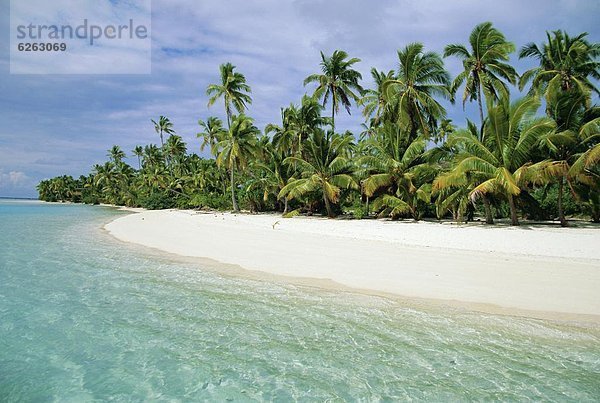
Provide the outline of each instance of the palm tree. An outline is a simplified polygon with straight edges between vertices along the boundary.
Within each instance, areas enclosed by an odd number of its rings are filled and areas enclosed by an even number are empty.
[[[452,44],[445,46],[444,57],[455,56],[462,59],[464,70],[452,81],[451,92],[453,99],[459,87],[465,82],[465,87],[463,95],[463,109],[467,100],[472,101],[478,101],[481,122],[483,126],[484,114],[482,103],[483,95],[490,100],[497,100],[500,94],[508,94],[509,91],[505,81],[515,85],[517,74],[514,68],[508,64],[509,54],[515,51],[515,45],[507,41],[502,33],[492,26],[492,22],[485,22],[474,27],[469,37],[470,51],[462,44]]]
[[[403,131],[397,123],[387,123],[368,140],[374,152],[361,158],[358,164],[366,166],[370,173],[363,183],[364,192],[367,197],[372,197],[378,192],[380,193],[373,203],[373,208],[381,210],[380,216],[390,216],[394,218],[409,212],[416,220],[421,216],[417,208],[419,200],[428,202],[430,194],[429,183],[435,174],[435,170],[423,157],[427,142],[425,138],[418,138],[411,141],[409,133]]]
[[[369,89],[364,91],[364,95],[360,102],[363,107],[363,115],[367,120],[373,115],[373,125],[377,126],[381,121],[386,108],[389,101],[388,101],[384,87],[385,82],[394,79],[394,71],[392,70],[385,72],[372,68],[371,72],[375,85],[375,89]]]
[[[185,143],[181,137],[177,135],[171,135],[168,139],[165,145],[165,153],[168,158],[168,161],[174,161],[178,164],[183,159],[187,151],[187,148]]]
[[[547,43],[542,44],[541,49],[535,43],[529,43],[522,48],[519,54],[519,58],[531,57],[539,60],[539,66],[526,71],[522,76],[519,82],[519,88],[522,90],[528,82],[533,82],[530,92],[544,94],[549,104],[557,93],[575,91],[586,96],[588,108],[591,91],[600,94],[600,92],[589,78],[600,80],[600,62],[596,61],[600,53],[600,43],[590,43],[585,39],[588,34],[584,33],[571,38],[565,31],[559,31],[547,32]]]
[[[145,153],[144,162],[144,169],[146,166],[153,167],[157,167],[155,166],[163,165],[164,161],[164,157],[162,152],[155,144],[151,144],[144,147],[144,155]]]
[[[270,195],[273,195],[278,203],[283,201],[283,214],[288,213],[288,198],[279,196],[282,189],[286,186],[293,174],[293,168],[288,164],[284,163],[286,157],[292,154],[289,149],[281,149],[276,146],[274,142],[269,142],[262,149],[265,156],[262,161],[254,162],[254,168],[260,173],[252,178],[248,187],[248,191],[260,187],[263,191],[263,200],[267,201]]]
[[[226,131],[223,127],[223,122],[217,117],[209,117],[205,122],[199,119],[198,123],[201,127],[203,131],[198,133],[196,137],[204,139],[199,149],[202,151],[208,146],[210,148],[210,152],[213,157],[216,157],[218,154],[217,144],[222,140],[226,133]]]
[[[163,134],[166,134],[171,135],[175,133],[173,129],[172,130],[173,125],[170,121],[169,119],[164,116],[160,116],[158,122],[151,120],[154,125],[155,130],[157,134],[159,134],[161,141],[161,146],[164,147]]]
[[[488,107],[488,115],[481,139],[470,130],[460,130],[451,134],[448,140],[449,146],[459,146],[462,151],[457,155],[455,168],[451,172],[438,177],[436,181],[436,188],[441,189],[463,182],[466,174],[477,180],[476,186],[470,191],[469,196],[474,201],[479,197],[491,194],[506,197],[509,203],[512,225],[519,225],[514,198],[520,194],[522,189],[531,184],[539,185],[548,183],[557,172],[565,169],[563,164],[547,160],[534,163],[532,157],[539,138],[555,130],[555,122],[549,118],[532,118],[541,104],[535,97],[525,97],[510,105],[508,96],[502,96],[497,105]]]
[[[257,137],[260,132],[253,123],[252,119],[243,114],[233,117],[231,126],[227,132],[226,137],[217,144],[220,150],[216,161],[218,166],[225,165],[230,171],[232,205],[235,212],[239,212],[239,209],[235,193],[235,172],[236,168],[243,169],[248,165],[248,161],[256,151],[256,147]]]
[[[118,145],[113,145],[111,149],[108,152],[107,156],[113,161],[114,165],[118,167],[119,166],[121,165],[122,161],[126,156],[126,155]]]
[[[305,149],[305,155],[301,157],[292,156],[285,159],[285,163],[296,166],[300,171],[300,177],[290,179],[288,183],[279,193],[278,198],[285,197],[289,200],[300,197],[313,192],[321,192],[327,215],[332,218],[334,214],[330,204],[337,204],[342,189],[358,189],[358,185],[352,175],[354,167],[349,158],[349,150],[352,146],[353,137],[335,134],[327,135],[320,129],[316,129],[308,140]]]
[[[300,107],[293,104],[282,110],[282,126],[268,124],[265,128],[265,134],[273,133],[273,143],[278,150],[288,155],[295,155],[301,153],[303,144],[315,130],[330,122],[328,118],[325,118],[321,115],[323,108],[315,98],[305,95],[302,99]]]
[[[132,151],[132,152],[138,159],[138,170],[141,170],[141,159],[144,155],[144,150],[142,146],[138,145]]]
[[[199,120],[198,122],[204,131],[197,133],[197,137],[204,139],[200,147],[201,152],[209,145],[211,154],[215,159],[219,153],[218,143],[225,138],[227,132],[223,127],[222,120],[217,117],[209,117],[206,122]],[[220,167],[217,167],[217,169],[222,187],[222,192],[225,196],[226,190],[225,175]]]
[[[577,92],[562,92],[557,95],[557,99],[552,105],[551,115],[555,117],[558,128],[540,138],[540,143],[543,149],[550,154],[555,161],[564,165],[566,169],[558,172],[558,190],[557,203],[559,219],[562,226],[568,226],[564,215],[563,206],[563,199],[564,185],[568,184],[573,189],[573,181],[579,178],[585,182],[587,178],[580,176],[583,171],[577,167],[588,168],[594,164],[591,158],[595,152],[593,148],[599,149],[600,131],[600,108],[587,109],[583,108],[585,95]],[[574,164],[576,169],[571,169]]]
[[[362,77],[360,73],[351,67],[361,60],[357,58],[352,58],[347,61],[348,55],[345,51],[335,50],[331,57],[327,57],[321,51],[321,64],[322,74],[313,74],[307,77],[304,81],[304,85],[311,83],[317,83],[318,85],[314,92],[313,96],[318,99],[323,98],[323,105],[325,107],[330,97],[332,104],[332,112],[331,119],[332,133],[335,129],[335,115],[338,111],[341,104],[350,115],[351,100],[358,102],[363,91],[359,81]]]
[[[438,120],[445,118],[446,111],[433,96],[447,97],[449,93],[448,87],[450,83],[450,78],[448,73],[444,68],[443,62],[439,55],[433,52],[424,52],[422,43],[411,43],[402,50],[398,51],[399,69],[394,79],[384,81],[383,88],[391,102],[395,103],[397,120],[410,128],[410,139],[416,139],[418,130],[427,138],[432,132]]]
[[[207,87],[206,94],[210,97],[208,103],[208,107],[212,106],[219,98],[223,97],[228,125],[228,129],[231,125],[232,111],[232,106],[236,109],[238,113],[243,114],[246,109],[248,104],[251,104],[252,100],[248,93],[251,93],[251,89],[246,83],[246,79],[244,75],[238,72],[234,72],[235,66],[230,63],[220,64],[220,72],[221,84],[211,84]]]

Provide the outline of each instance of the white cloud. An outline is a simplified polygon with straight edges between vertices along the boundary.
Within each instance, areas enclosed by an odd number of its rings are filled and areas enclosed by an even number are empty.
[[[20,171],[10,171],[6,172],[2,169],[0,169],[0,192],[4,190],[12,190],[16,188],[22,188],[25,186],[30,184],[31,180],[24,172]]]

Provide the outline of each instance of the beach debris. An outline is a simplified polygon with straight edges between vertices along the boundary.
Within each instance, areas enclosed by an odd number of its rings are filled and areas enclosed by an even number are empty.
[[[272,227],[274,231],[276,225],[280,224],[280,221],[276,221],[276,222],[272,224]]]

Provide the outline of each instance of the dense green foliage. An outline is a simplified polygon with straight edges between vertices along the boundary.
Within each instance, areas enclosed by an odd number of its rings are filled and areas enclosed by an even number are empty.
[[[465,69],[453,80],[445,69],[442,57],[415,42],[398,51],[398,70],[386,72],[371,68],[375,88],[363,89],[360,74],[353,67],[361,61],[337,49],[331,56],[321,55],[321,73],[308,76],[303,84],[313,86],[313,93],[282,109],[281,122],[266,125],[263,135],[246,113],[252,101],[246,78],[228,62],[220,66],[220,83],[208,85],[209,107],[222,98],[227,123],[214,116],[199,122],[200,151],[208,149],[212,158],[204,159],[190,152],[166,116],[152,122],[162,144],[135,147],[131,154],[137,158],[136,168],[124,162],[125,154],[118,145],[109,149],[107,162],[93,167],[91,174],[75,179],[67,175],[43,181],[37,186],[41,200],[140,206],[151,209],[177,208],[244,209],[252,211],[278,211],[290,217],[299,213],[336,215],[345,214],[357,218],[373,216],[398,218],[451,217],[456,220],[470,220],[483,213],[490,224],[497,218],[508,218],[517,226],[520,219],[558,219],[567,226],[566,216],[587,216],[600,222],[600,108],[592,103],[599,74],[600,45],[587,42],[586,33],[573,37],[559,30],[548,34],[548,42],[542,45],[526,44],[518,56],[536,58],[540,65],[519,75],[508,61],[517,48],[489,23],[482,23],[472,30],[468,46],[456,44],[446,46],[443,57],[459,57]],[[439,101],[443,98],[453,99],[463,85],[462,101],[478,101],[480,123],[468,121],[463,129],[453,125]],[[341,106],[348,109],[354,103],[362,107],[366,121],[361,135],[335,132],[335,118]],[[520,99],[509,94],[517,83],[522,91],[531,82],[528,94]],[[544,100],[545,112],[539,111]]]

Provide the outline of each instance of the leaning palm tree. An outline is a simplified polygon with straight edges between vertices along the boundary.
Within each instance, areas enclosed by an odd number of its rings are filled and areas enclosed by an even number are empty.
[[[508,94],[509,91],[505,81],[514,85],[516,82],[517,74],[514,68],[507,63],[510,53],[515,52],[515,45],[507,41],[502,33],[492,26],[492,22],[485,22],[476,26],[471,33],[469,38],[470,52],[463,44],[452,44],[445,46],[444,57],[455,56],[463,60],[463,70],[452,82],[451,91],[453,99],[460,86],[465,82],[465,88],[463,94],[463,109],[467,100],[478,101],[481,124],[484,120],[484,113],[482,102],[484,93],[488,100],[497,100],[501,94]]]
[[[160,116],[158,122],[151,120],[154,125],[155,130],[157,134],[159,134],[161,142],[161,146],[164,147],[163,134],[173,135],[175,132],[173,129],[173,125],[168,118],[164,116]]]
[[[415,139],[419,131],[426,137],[430,136],[438,121],[446,117],[446,111],[443,107],[433,96],[448,97],[449,93],[450,78],[439,55],[433,52],[425,52],[422,43],[411,43],[402,50],[398,51],[399,67],[397,74],[394,79],[384,81],[383,88],[394,107],[397,115],[397,121],[408,127],[411,139]]]
[[[321,64],[322,74],[313,74],[307,77],[304,81],[304,85],[311,83],[317,83],[318,85],[313,95],[317,99],[323,98],[323,106],[325,106],[331,97],[332,109],[331,121],[332,133],[335,129],[335,115],[339,110],[340,105],[344,107],[350,115],[351,101],[358,102],[363,91],[359,81],[363,76],[351,67],[361,60],[357,58],[353,58],[346,60],[349,55],[345,52],[337,49],[330,57],[326,57],[321,51]]]
[[[248,94],[251,93],[251,88],[246,83],[246,79],[244,75],[235,71],[235,66],[230,63],[220,64],[220,75],[221,83],[208,85],[205,93],[209,96],[208,107],[212,106],[218,99],[222,97],[224,102],[225,110],[227,118],[228,128],[231,126],[232,112],[232,105],[238,113],[243,114],[249,104],[253,101]]]
[[[223,139],[217,144],[220,150],[216,161],[218,166],[224,166],[228,168],[230,172],[231,192],[233,210],[239,212],[235,191],[236,184],[235,179],[235,172],[236,168],[241,170],[247,167],[249,160],[254,154],[256,150],[257,137],[260,133],[259,129],[254,125],[252,119],[243,114],[233,117],[231,126]]]
[[[291,178],[286,186],[281,189],[278,196],[280,198],[285,197],[289,200],[309,194],[316,194],[321,193],[325,208],[328,216],[333,218],[334,214],[331,205],[338,202],[342,189],[358,189],[358,185],[352,175],[354,167],[349,158],[349,150],[352,146],[353,137],[334,134],[328,135],[321,129],[316,129],[308,140],[302,157],[291,156],[285,159],[284,163],[296,166],[300,173],[299,177]]]
[[[501,96],[497,105],[488,107],[488,115],[481,138],[468,130],[460,130],[450,135],[448,141],[451,146],[456,145],[463,151],[456,157],[456,166],[451,172],[437,178],[436,187],[440,189],[460,183],[468,175],[477,179],[477,184],[469,193],[471,200],[487,195],[494,195],[507,198],[509,204],[512,225],[519,225],[516,208],[515,199],[528,185],[540,185],[549,183],[558,172],[566,170],[564,164],[546,160],[534,163],[532,156],[537,147],[538,139],[555,129],[555,122],[548,117],[536,118],[534,116],[540,105],[540,101],[533,97],[522,98],[511,105],[507,96]]]
[[[559,31],[547,32],[547,42],[540,47],[533,43],[529,43],[522,48],[519,54],[519,58],[531,57],[539,60],[539,66],[526,71],[522,76],[518,84],[521,91],[530,80],[532,84],[530,92],[540,94],[544,94],[549,104],[552,103],[552,99],[560,92],[577,92],[586,96],[589,108],[590,92],[600,93],[591,79],[600,80],[600,63],[597,59],[600,55],[600,43],[590,43],[586,40],[587,32],[571,38],[565,31]]]

